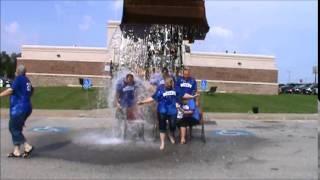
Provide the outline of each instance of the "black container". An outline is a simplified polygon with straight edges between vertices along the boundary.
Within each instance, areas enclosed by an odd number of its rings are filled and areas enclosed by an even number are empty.
[[[253,114],[254,113],[256,113],[254,114],[259,113],[259,107],[256,106],[252,107]]]

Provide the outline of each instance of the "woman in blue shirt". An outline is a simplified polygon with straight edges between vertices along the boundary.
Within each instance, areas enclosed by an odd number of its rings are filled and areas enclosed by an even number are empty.
[[[160,146],[160,150],[163,150],[165,145],[165,142],[164,142],[166,134],[166,122],[168,119],[170,131],[169,138],[172,144],[174,144],[175,143],[174,134],[176,126],[177,108],[178,102],[182,99],[180,98],[188,99],[197,97],[199,95],[194,95],[194,96],[187,94],[182,94],[174,88],[174,83],[173,79],[170,77],[165,79],[165,83],[164,86],[162,86],[158,87],[155,93],[150,97],[137,103],[140,105],[156,101],[158,103],[157,108],[157,110],[159,114],[159,122],[160,140],[161,144]]]
[[[29,144],[28,144],[22,132],[26,120],[30,115],[32,111],[31,98],[33,90],[31,83],[26,76],[26,68],[22,65],[18,65],[16,73],[16,77],[11,87],[0,93],[0,97],[7,96],[11,95],[10,100],[10,111],[9,130],[12,136],[12,140],[14,147],[14,151],[7,156],[10,157],[19,157],[23,156],[25,158],[29,157],[30,153],[35,149]],[[20,149],[20,145],[24,144],[24,152],[21,156]]]

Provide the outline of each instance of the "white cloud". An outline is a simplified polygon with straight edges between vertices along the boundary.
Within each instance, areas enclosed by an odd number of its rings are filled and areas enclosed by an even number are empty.
[[[19,30],[19,23],[15,21],[13,22],[12,22],[7,25],[5,25],[5,30],[7,33],[14,34],[18,32]]]
[[[84,16],[83,17],[82,22],[78,25],[80,30],[82,31],[86,31],[90,29],[90,28],[94,23],[93,18],[91,16],[87,15],[86,15]]]
[[[233,32],[229,29],[225,28],[221,26],[215,26],[211,28],[209,33],[213,36],[219,37],[222,38],[228,38],[228,39],[233,37]]]
[[[6,24],[5,25],[1,27],[1,47],[5,50],[9,52],[19,52],[22,45],[25,44],[38,44],[40,37],[38,33],[34,32],[28,32],[28,33],[22,28],[18,22],[14,21],[13,22]]]

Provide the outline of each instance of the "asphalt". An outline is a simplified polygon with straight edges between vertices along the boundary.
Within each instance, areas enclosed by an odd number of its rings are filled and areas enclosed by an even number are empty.
[[[146,141],[138,139],[121,141],[112,137],[112,127],[114,123],[112,116],[113,109],[89,111],[51,111],[47,110],[35,111],[26,123],[25,134],[28,139],[36,148],[30,159],[7,159],[6,154],[12,150],[10,135],[8,131],[8,119],[6,109],[1,109],[1,179],[304,179],[318,179],[318,149],[320,145],[318,138],[318,115],[255,115],[259,118],[246,119],[249,115],[239,114],[238,119],[235,114],[222,118],[217,118],[219,114],[209,114],[205,125],[206,143],[201,142],[199,127],[194,129],[194,137],[185,145],[173,145],[168,142],[165,151],[160,152],[158,138],[154,141],[146,124]],[[58,131],[50,131],[55,127]]]

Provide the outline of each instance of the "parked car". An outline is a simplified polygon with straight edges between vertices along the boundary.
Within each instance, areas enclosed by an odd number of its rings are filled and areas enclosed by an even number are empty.
[[[278,92],[281,93],[282,93],[282,89],[284,85],[285,87],[285,84],[278,84]]]
[[[294,86],[292,90],[293,92],[293,93],[297,94],[301,94],[304,88],[310,84],[301,84],[299,85]]]
[[[314,84],[313,89],[313,94],[318,95],[318,84]]]
[[[4,78],[0,78],[0,87],[11,87],[12,81],[10,79]]]
[[[293,83],[289,83],[287,84],[286,85],[282,87],[281,92],[283,93],[287,93],[292,94],[293,92],[293,88],[299,84]]]
[[[302,93],[308,95],[313,94],[313,90],[314,84],[309,84],[303,88],[302,89]]]

